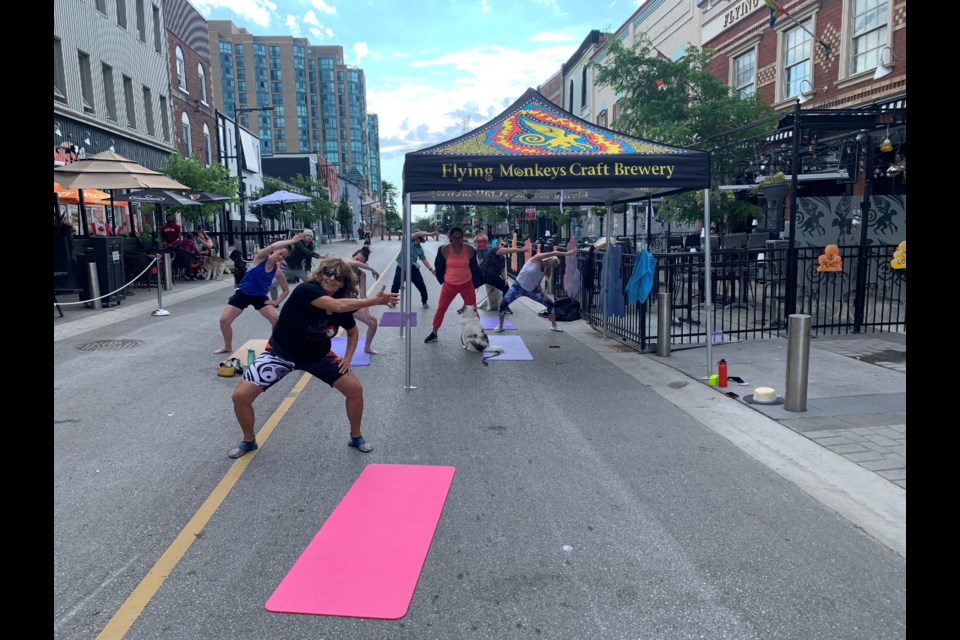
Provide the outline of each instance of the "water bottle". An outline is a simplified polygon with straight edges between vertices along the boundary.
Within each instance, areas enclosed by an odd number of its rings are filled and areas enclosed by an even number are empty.
[[[725,359],[721,359],[718,363],[718,386],[723,388],[727,387],[727,364]]]
[[[254,362],[256,358],[256,352],[254,348],[251,347],[247,349],[247,367],[251,366]]]

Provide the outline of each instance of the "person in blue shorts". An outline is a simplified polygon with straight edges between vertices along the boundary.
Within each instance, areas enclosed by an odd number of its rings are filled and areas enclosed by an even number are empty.
[[[294,370],[305,371],[342,393],[346,400],[346,412],[350,430],[348,445],[366,453],[374,449],[363,437],[361,427],[364,404],[363,387],[351,368],[351,361],[358,342],[359,333],[353,313],[358,310],[379,305],[395,307],[400,297],[398,293],[387,293],[385,287],[371,297],[358,298],[357,277],[347,261],[337,257],[325,257],[305,281],[295,288],[281,311],[265,349],[244,372],[232,395],[232,400],[243,438],[228,454],[230,458],[238,458],[258,448],[254,431],[255,421],[253,402],[264,392]],[[342,327],[346,332],[346,347],[342,358],[333,353],[331,342]]]
[[[499,316],[499,325],[493,332],[502,333],[506,310],[513,301],[522,296],[529,298],[544,305],[547,309],[552,331],[562,332],[561,328],[557,325],[553,298],[544,292],[542,286],[542,280],[552,278],[553,271],[559,264],[559,257],[577,254],[576,248],[568,251],[556,251],[542,252],[532,256],[522,267],[510,288],[503,297],[498,310]]]
[[[289,295],[289,285],[279,266],[288,254],[288,247],[296,243],[303,237],[303,233],[296,233],[292,238],[275,242],[259,251],[245,273],[234,293],[230,298],[221,315],[219,323],[224,340],[223,346],[212,353],[217,354],[232,353],[232,323],[248,306],[252,306],[274,326],[278,318],[277,306]],[[283,293],[275,300],[269,299],[269,288],[275,277],[278,281]]]

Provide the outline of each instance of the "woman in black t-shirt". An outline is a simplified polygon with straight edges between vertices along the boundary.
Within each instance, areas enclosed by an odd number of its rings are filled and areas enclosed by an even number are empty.
[[[232,395],[235,412],[244,437],[228,455],[234,459],[258,448],[254,433],[255,419],[253,403],[260,394],[294,370],[306,371],[341,392],[346,397],[346,409],[351,435],[348,445],[364,452],[372,451],[373,446],[365,442],[361,432],[363,408],[363,389],[350,364],[357,345],[359,332],[352,314],[359,309],[380,305],[395,307],[399,300],[399,294],[387,293],[384,286],[374,297],[357,298],[357,278],[349,264],[337,257],[326,257],[305,282],[295,287],[283,306],[265,350],[244,372]],[[343,359],[331,351],[331,341],[341,327],[346,330],[347,342]]]

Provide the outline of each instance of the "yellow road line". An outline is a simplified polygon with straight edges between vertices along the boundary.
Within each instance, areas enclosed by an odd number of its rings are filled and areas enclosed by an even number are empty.
[[[259,449],[238,458],[180,533],[124,602],[98,636],[96,640],[119,640],[127,633],[154,595],[159,589],[195,540],[202,534],[203,530],[256,455]],[[276,410],[263,425],[256,436],[261,448],[313,376],[305,372]]]

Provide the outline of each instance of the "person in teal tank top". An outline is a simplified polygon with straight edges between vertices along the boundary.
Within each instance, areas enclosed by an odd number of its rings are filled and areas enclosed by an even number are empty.
[[[224,341],[223,346],[212,353],[220,354],[233,352],[232,341],[233,336],[232,323],[250,304],[265,317],[273,327],[279,317],[277,309],[281,303],[289,295],[289,287],[286,279],[279,266],[290,251],[288,247],[299,241],[303,237],[303,233],[296,233],[292,238],[275,242],[259,251],[222,312],[219,322]],[[282,291],[275,301],[269,298],[270,285],[276,277]]]

